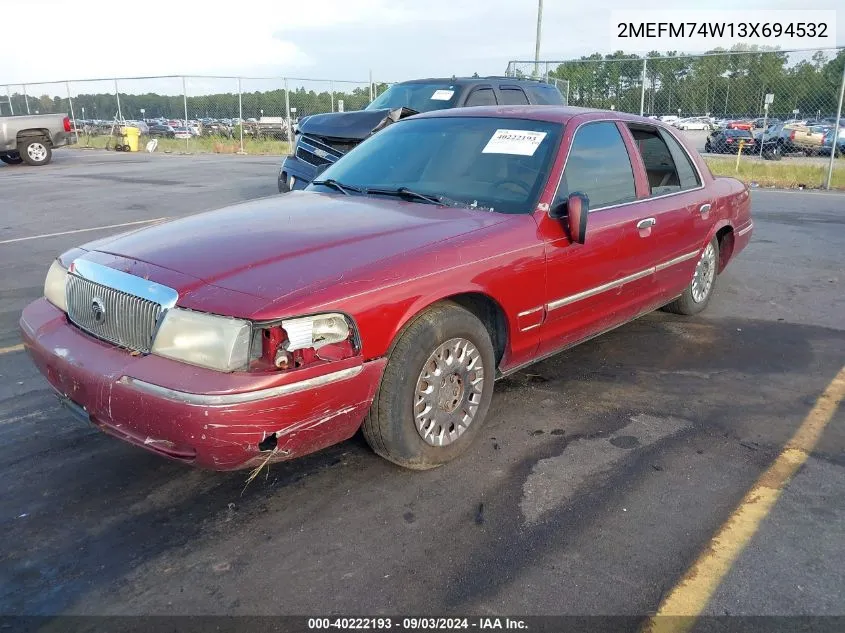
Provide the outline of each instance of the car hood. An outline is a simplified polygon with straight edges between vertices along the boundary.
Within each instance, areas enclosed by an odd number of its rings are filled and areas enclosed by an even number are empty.
[[[406,108],[366,110],[338,113],[328,113],[309,116],[298,125],[301,133],[318,136],[341,139],[363,140],[373,133],[402,118],[416,114],[416,111]]]
[[[261,298],[272,302],[288,297],[292,300],[308,293],[307,289],[337,282],[384,259],[402,257],[417,249],[502,222],[507,216],[483,211],[359,196],[347,196],[305,192],[291,192],[164,223],[87,244],[84,249],[153,265],[152,270],[163,269],[179,273],[168,277],[167,282],[181,285],[176,291],[195,292],[197,279],[203,284]]]

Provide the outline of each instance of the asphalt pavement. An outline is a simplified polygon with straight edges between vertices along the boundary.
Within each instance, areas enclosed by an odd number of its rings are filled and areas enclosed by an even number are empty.
[[[709,310],[694,319],[657,312],[498,382],[484,434],[463,459],[431,472],[406,472],[374,456],[360,436],[317,454],[274,467],[247,486],[245,473],[202,472],[159,458],[75,423],[57,404],[47,384],[18,346],[17,322],[23,306],[40,295],[49,260],[65,249],[134,225],[97,228],[188,214],[275,193],[278,157],[145,155],[64,150],[46,168],[0,167],[0,465],[2,500],[0,515],[0,614],[186,615],[191,614],[529,614],[640,615],[654,612],[804,419],[845,361],[845,195],[754,190],[754,240],[721,277]],[[707,607],[708,614],[845,615],[845,573],[841,564],[845,522],[845,412],[838,410],[809,458],[730,570]]]

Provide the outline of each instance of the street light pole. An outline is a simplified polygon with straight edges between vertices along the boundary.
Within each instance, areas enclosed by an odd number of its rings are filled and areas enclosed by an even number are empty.
[[[534,75],[536,78],[539,74],[539,68],[540,50],[541,40],[542,20],[543,0],[538,0],[537,27],[535,49],[535,62]]]

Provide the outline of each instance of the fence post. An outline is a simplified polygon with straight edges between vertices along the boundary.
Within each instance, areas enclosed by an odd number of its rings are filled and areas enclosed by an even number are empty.
[[[373,92],[373,84],[372,71],[370,68],[369,75],[369,99],[371,103],[374,99]]]
[[[243,129],[242,95],[241,79],[240,77],[237,78],[238,94],[238,104],[239,108],[238,113],[239,122],[240,138],[240,154],[244,154]]]
[[[72,101],[69,81],[66,81],[66,86],[68,97],[70,112],[71,119],[73,122],[74,131],[75,135],[75,143],[78,144],[79,142],[78,128],[75,117],[73,107]]]
[[[14,110],[12,102],[12,96],[10,90],[10,88],[7,84],[6,89],[6,91],[9,104],[10,112],[11,115],[14,116]]]
[[[286,127],[289,146],[288,150],[289,154],[292,150],[292,124],[289,93],[289,88],[288,79],[284,78],[285,99],[286,115],[287,123]]]
[[[831,187],[831,183],[840,127],[840,120],[842,116],[843,102],[843,97],[845,97],[845,65],[843,65],[843,73],[840,90],[836,119],[833,126],[832,143],[828,171],[825,187],[828,191]]]
[[[548,83],[549,81],[549,62],[546,62],[545,65],[545,82]]]
[[[335,95],[333,82],[330,82],[331,104],[331,111],[335,113]]]
[[[643,57],[642,77],[641,81],[642,83],[641,89],[640,112],[640,116],[644,116],[645,94],[646,87],[647,65],[647,57]]]
[[[188,126],[188,114],[187,99],[186,82],[186,78],[182,76],[183,97],[184,111],[184,128],[190,132],[190,128]],[[186,137],[186,153],[189,153],[190,137],[190,133],[187,139]]]
[[[22,84],[22,88],[28,116],[30,113],[31,115],[30,109],[27,92],[26,89],[26,84]]]

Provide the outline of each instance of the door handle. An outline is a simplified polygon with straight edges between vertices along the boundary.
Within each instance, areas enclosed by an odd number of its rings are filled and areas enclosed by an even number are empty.
[[[711,204],[709,203],[705,203],[704,205],[703,203],[699,209],[699,214],[704,215],[707,213],[711,210]]]
[[[641,220],[636,224],[637,228],[641,230],[650,228],[656,225],[656,219],[652,217],[650,218],[646,218]]]

